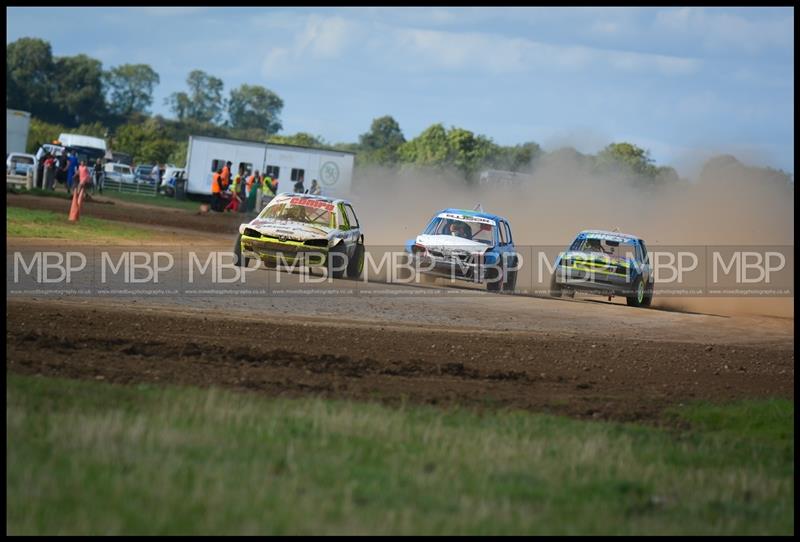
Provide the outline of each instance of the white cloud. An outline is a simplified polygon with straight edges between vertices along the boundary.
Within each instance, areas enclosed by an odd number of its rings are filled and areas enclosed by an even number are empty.
[[[269,77],[290,77],[323,67],[322,63],[347,61],[348,57],[363,63],[365,69],[392,69],[407,73],[421,73],[435,71],[495,75],[532,72],[546,68],[569,71],[596,67],[613,71],[652,73],[668,76],[696,73],[702,62],[693,58],[589,47],[581,45],[545,43],[522,37],[509,37],[486,32],[461,32],[405,26],[361,18],[349,18],[341,15],[325,16],[314,14],[278,12],[249,19],[251,27],[262,29],[262,72]],[[447,20],[453,13],[443,10],[431,10],[440,20]]]
[[[427,30],[400,29],[393,32],[397,45],[394,50],[407,58],[414,66],[453,70],[478,70],[493,74],[530,71],[542,67],[573,70],[596,66],[631,72],[655,72],[665,76],[692,74],[699,69],[701,61],[691,58],[578,46],[549,44],[520,38],[510,38],[484,33],[461,33]]]
[[[786,48],[793,47],[794,35],[793,11],[786,11],[786,16],[781,17],[775,16],[767,18],[749,18],[716,9],[682,8],[664,10],[657,13],[654,24],[654,29],[661,32],[669,32],[675,37],[685,38],[690,37],[696,40],[709,50],[720,51],[735,50],[753,54],[772,48]]]

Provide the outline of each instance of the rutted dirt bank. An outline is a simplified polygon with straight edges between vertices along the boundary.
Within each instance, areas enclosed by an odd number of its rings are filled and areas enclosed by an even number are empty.
[[[128,383],[148,382],[233,388],[278,396],[318,395],[327,397],[528,409],[583,417],[655,421],[666,406],[695,399],[722,400],[769,396],[794,397],[794,353],[784,345],[707,345],[699,342],[611,341],[577,335],[572,338],[540,333],[489,331],[482,332],[386,323],[360,324],[285,316],[272,321],[268,314],[251,317],[208,311],[160,308],[112,307],[104,304],[10,299],[7,304],[7,371]]]

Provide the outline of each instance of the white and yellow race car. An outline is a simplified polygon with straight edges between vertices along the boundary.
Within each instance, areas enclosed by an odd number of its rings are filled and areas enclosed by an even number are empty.
[[[325,266],[334,278],[359,278],[363,270],[365,249],[363,233],[352,205],[349,201],[314,195],[285,193],[277,196],[250,222],[239,226],[239,234],[233,249],[237,265],[247,267],[252,259],[259,260],[270,266],[282,263],[289,265],[300,263],[306,267]]]

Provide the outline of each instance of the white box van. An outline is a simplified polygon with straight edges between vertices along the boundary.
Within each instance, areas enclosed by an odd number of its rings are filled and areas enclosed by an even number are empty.
[[[310,188],[312,180],[316,179],[324,196],[346,198],[350,197],[355,155],[350,152],[230,139],[201,136],[190,136],[187,153],[187,193],[210,195],[213,174],[230,160],[232,177],[236,175],[241,164],[248,175],[256,170],[278,180],[279,192],[291,192],[297,179],[302,176],[306,190]]]

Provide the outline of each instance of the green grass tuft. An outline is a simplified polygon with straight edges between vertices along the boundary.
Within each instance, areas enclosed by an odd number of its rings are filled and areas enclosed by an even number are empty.
[[[683,432],[605,422],[584,421],[525,412],[448,410],[417,406],[387,407],[376,404],[314,399],[285,400],[235,392],[144,385],[126,386],[7,374],[7,533],[21,534],[794,534],[793,401],[771,400],[721,406],[693,405],[673,412],[692,425]],[[753,416],[762,420],[755,425],[742,423]]]
[[[63,214],[42,210],[35,210],[13,207],[6,207],[7,237],[26,237],[81,240],[91,241],[104,239],[119,240],[145,240],[154,236],[151,231],[132,226],[122,225],[116,222],[84,216],[76,224],[68,221],[69,203],[65,202],[65,209]]]

